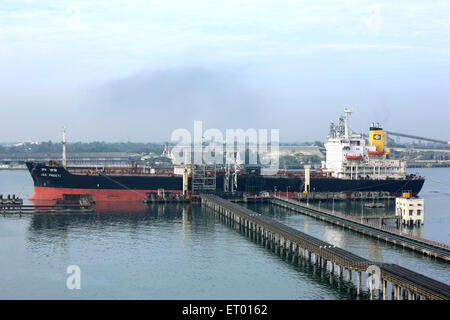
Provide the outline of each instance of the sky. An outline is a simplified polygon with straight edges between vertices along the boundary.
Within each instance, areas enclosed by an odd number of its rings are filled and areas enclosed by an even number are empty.
[[[445,140],[450,139],[450,1],[418,0],[394,1],[341,0],[337,1],[305,0],[129,0],[125,1],[1,0],[0,8],[0,142],[61,140],[62,127],[66,125],[68,141],[121,141],[154,142],[168,141],[174,129],[185,128],[192,132],[194,120],[203,120],[203,128],[234,129],[280,129],[281,142],[324,141],[331,121],[335,121],[346,106],[354,111],[349,124],[354,130],[367,132],[371,122],[379,122],[388,130]]]

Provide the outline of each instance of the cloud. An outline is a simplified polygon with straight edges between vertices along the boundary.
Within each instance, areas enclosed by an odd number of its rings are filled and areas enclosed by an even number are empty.
[[[69,6],[67,9],[68,16],[67,21],[67,28],[71,31],[79,31],[81,28],[81,20],[80,7],[78,6]]]
[[[148,118],[155,132],[155,127],[161,129],[191,126],[194,120],[202,120],[214,127],[221,127],[228,122],[237,125],[257,125],[259,120],[264,119],[266,115],[264,111],[268,108],[271,99],[264,94],[253,89],[243,80],[246,71],[223,68],[208,69],[200,67],[190,67],[188,68],[172,68],[143,72],[121,79],[109,82],[93,89],[88,92],[83,103],[87,110],[94,105],[98,112],[107,116],[112,115]]]
[[[357,0],[332,1],[318,0],[288,1],[269,0],[247,1],[166,0],[150,1],[52,1],[2,0],[0,4],[0,89],[0,104],[36,117],[42,124],[46,116],[35,113],[37,106],[52,114],[52,120],[60,126],[66,124],[93,139],[120,139],[125,122],[130,136],[143,137],[142,130],[147,130],[150,138],[167,136],[166,128],[184,126],[201,117],[215,127],[232,123],[234,127],[284,128],[291,138],[300,133],[313,136],[323,121],[326,109],[326,122],[334,119],[335,109],[343,105],[370,106],[374,111],[377,103],[399,110],[397,114],[393,111],[389,119],[394,119],[412,108],[420,113],[427,99],[434,99],[434,106],[448,112],[450,63],[450,6],[448,1],[427,2],[416,0],[387,1]],[[15,128],[5,122],[9,135],[32,133],[33,119],[28,119],[22,127]],[[73,116],[68,124],[60,109],[62,103],[66,108],[65,113]],[[423,122],[433,118],[422,113]],[[373,115],[363,111],[364,119]]]
[[[366,22],[366,26],[369,31],[374,32],[378,32],[381,28],[382,21],[381,17],[380,8],[379,6],[371,6],[369,9],[370,15],[367,19]]]

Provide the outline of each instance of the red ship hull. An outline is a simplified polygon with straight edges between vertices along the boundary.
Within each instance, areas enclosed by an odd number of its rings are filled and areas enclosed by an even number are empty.
[[[28,200],[55,200],[63,197],[63,194],[91,194],[94,201],[98,202],[131,201],[137,201],[142,202],[143,199],[147,197],[147,192],[157,192],[157,190],[138,190],[116,189],[96,189],[68,188],[46,187],[39,187],[35,186],[33,195]],[[165,192],[178,193],[182,193],[182,190],[165,190]]]

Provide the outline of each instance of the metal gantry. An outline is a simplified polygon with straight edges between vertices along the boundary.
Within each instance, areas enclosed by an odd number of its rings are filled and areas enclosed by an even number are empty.
[[[191,171],[192,193],[193,195],[197,195],[200,193],[205,193],[214,192],[216,189],[216,165],[214,164],[211,165],[205,164],[198,165],[194,164],[191,167]]]

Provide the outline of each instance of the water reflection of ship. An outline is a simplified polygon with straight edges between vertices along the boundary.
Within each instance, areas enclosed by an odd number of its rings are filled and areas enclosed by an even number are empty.
[[[130,201],[132,202],[98,202],[93,205],[93,211],[88,213],[67,212],[61,213],[52,213],[48,214],[44,213],[40,214],[36,214],[33,216],[40,216],[44,221],[46,216],[53,220],[64,219],[62,218],[52,218],[50,217],[61,216],[71,217],[78,216],[96,216],[101,215],[123,217],[145,217],[143,216],[160,218],[177,219],[182,218],[185,224],[188,220],[190,205],[183,203],[155,203],[145,204],[141,202]],[[54,200],[30,200],[30,203],[37,205],[53,205],[57,202]]]
[[[112,213],[110,214],[117,213],[144,213],[148,211],[148,207],[142,202],[128,202],[99,202],[95,203],[94,208],[94,213]]]
[[[109,206],[105,203],[101,205],[92,213],[48,213],[32,214],[27,234],[27,245],[34,251],[38,252],[52,250],[53,254],[61,254],[68,258],[68,246],[71,238],[80,236],[89,238],[98,236],[99,224],[103,230],[119,228],[120,229],[130,229],[133,233],[140,228],[150,228],[161,221],[167,222],[182,221],[185,234],[188,230],[190,213],[192,209],[190,205],[180,204],[156,204],[149,207],[134,202],[133,205],[126,203],[120,205],[116,202],[113,207]]]
[[[151,221],[157,219],[162,219],[167,221],[174,220],[179,220],[186,224],[189,220],[190,205],[176,204],[157,204],[149,206],[137,206],[132,207],[125,203],[121,207],[115,203],[116,207],[112,208],[106,205],[100,206],[92,213],[51,213],[33,214],[31,222],[30,229],[34,231],[41,230],[58,230],[65,234],[69,228],[85,227],[101,221],[113,221],[136,225],[146,220]]]
[[[144,213],[148,211],[148,207],[142,202],[131,201],[129,202],[126,201],[122,202],[96,202],[93,206],[93,214],[100,213],[108,213],[112,214],[117,213]],[[56,205],[56,200],[28,200],[34,205]]]

